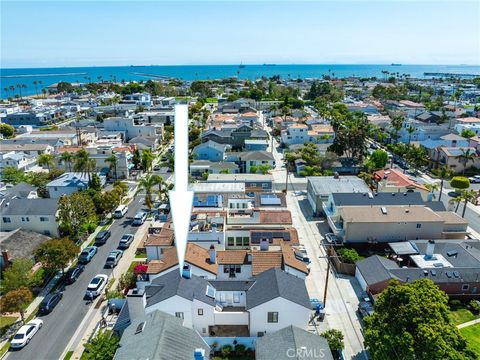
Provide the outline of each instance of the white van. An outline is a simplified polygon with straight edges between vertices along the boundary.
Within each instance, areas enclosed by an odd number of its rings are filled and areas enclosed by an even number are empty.
[[[142,225],[145,221],[147,217],[147,214],[148,213],[140,211],[142,212],[138,212],[133,219],[132,225],[138,225],[136,226]]]
[[[120,205],[115,209],[114,213],[114,217],[117,218],[121,218],[126,214],[128,210],[128,206],[124,205]]]

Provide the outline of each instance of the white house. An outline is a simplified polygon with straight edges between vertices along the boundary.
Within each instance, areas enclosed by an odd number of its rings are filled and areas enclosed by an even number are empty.
[[[59,237],[57,217],[58,207],[58,199],[32,198],[14,198],[12,199],[3,199],[0,204],[1,220],[1,227],[2,231],[12,231],[19,228],[32,231],[54,237]]]
[[[25,171],[31,168],[36,166],[37,162],[37,157],[33,155],[29,155],[22,152],[16,152],[13,151],[5,153],[0,153],[0,173],[3,173],[4,168],[9,167],[13,167],[19,170],[23,170]]]
[[[89,179],[88,174],[76,172],[66,172],[54,180],[48,183],[46,186],[50,196],[50,198],[59,198],[63,195],[68,195],[78,191],[81,191],[87,189],[89,185]],[[97,173],[100,179],[102,187],[106,182],[105,176]]]
[[[296,326],[303,329],[307,329],[310,313],[310,303],[304,280],[296,277],[274,268],[266,271],[248,280],[234,281],[219,281],[209,280],[193,275],[180,276],[179,272],[172,271],[153,280],[151,284],[145,287],[145,313],[149,313],[159,310],[183,319],[185,326],[195,329],[203,336],[222,336],[227,329],[230,337],[232,332],[239,336],[261,336],[266,333],[276,331],[290,325]]]
[[[114,117],[105,119],[103,123],[105,132],[106,131],[118,132],[119,131],[125,134],[125,140],[128,140],[138,136],[143,137],[155,137],[157,134],[157,127],[153,126],[141,125],[135,125],[133,118],[126,118]]]

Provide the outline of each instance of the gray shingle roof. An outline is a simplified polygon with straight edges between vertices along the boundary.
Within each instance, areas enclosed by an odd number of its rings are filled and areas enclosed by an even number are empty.
[[[392,274],[386,269],[398,268],[397,264],[392,261],[377,255],[373,255],[356,263],[356,267],[361,274],[368,286],[369,285],[376,284],[382,281],[393,278]]]
[[[324,360],[334,360],[329,348],[327,340],[323,337],[309,332],[291,325],[278,331],[272,333],[268,333],[257,339],[256,352],[256,360],[280,360],[303,359],[318,357]],[[303,353],[301,350],[304,346],[308,352]],[[310,353],[312,356],[305,356]]]
[[[204,348],[207,358],[210,351],[209,347],[195,330],[182,326],[182,319],[173,316],[160,311],[154,311],[154,312],[134,320],[125,330],[120,341],[120,345],[114,357],[114,360],[149,359],[161,360],[184,359],[193,359],[195,350],[199,348]],[[143,330],[137,334],[137,327],[144,322]]]
[[[369,197],[367,193],[353,193],[333,193],[332,196],[336,206],[354,206],[377,205],[381,206],[394,205],[421,205],[425,203],[419,192],[393,193],[376,193]]]
[[[55,215],[58,209],[58,199],[48,199],[40,198],[38,199],[11,199],[8,206],[5,204],[2,205],[1,214],[2,216],[7,215],[49,215]]]
[[[210,140],[207,141],[198,145],[194,147],[193,151],[195,152],[202,148],[207,147],[213,148],[219,151],[224,152],[229,145],[225,144],[220,144],[214,141]]]
[[[250,280],[245,281],[227,280],[210,280],[209,283],[218,291],[247,291],[255,282],[256,281]]]
[[[311,185],[315,195],[323,195],[325,196],[331,193],[339,193],[356,192],[365,193],[371,191],[363,180],[355,176],[340,176],[338,179],[333,176],[313,176],[311,177],[307,177],[307,181],[312,184]]]
[[[276,268],[271,268],[255,277],[255,284],[247,292],[247,309],[251,309],[255,307],[278,297],[282,297],[295,303],[305,307],[310,308],[309,296],[308,295],[304,280],[296,277],[296,276],[286,273],[280,269]]]
[[[193,300],[194,298],[209,305],[214,306],[216,301],[210,297],[206,296],[206,292],[208,281],[193,274],[190,279],[186,279],[180,276],[179,271],[172,271],[153,280],[150,285],[145,288],[147,300],[146,308],[176,295],[184,298],[188,300]]]

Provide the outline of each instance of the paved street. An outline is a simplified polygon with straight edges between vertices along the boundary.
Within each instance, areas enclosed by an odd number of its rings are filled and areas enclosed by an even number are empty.
[[[115,220],[110,229],[112,234],[105,245],[99,247],[98,251],[90,263],[86,266],[85,270],[74,284],[67,286],[63,294],[63,298],[52,313],[40,318],[44,320],[44,324],[42,328],[25,348],[19,351],[9,352],[6,358],[10,360],[16,359],[27,360],[39,359],[44,360],[58,360],[92,304],[88,304],[83,298],[88,284],[93,277],[97,274],[102,273],[110,275],[113,269],[103,269],[107,255],[111,250],[116,249],[120,238],[125,233],[135,233],[139,228],[130,226],[132,217],[143,207],[143,197],[140,195],[135,197],[129,206],[129,210],[125,217],[121,219]],[[120,275],[115,272],[115,277]]]
[[[339,329],[345,336],[345,347],[344,351],[346,359],[368,359],[363,344],[363,336],[360,321],[356,312],[359,302],[360,288],[356,279],[352,276],[336,275],[332,267],[329,281],[327,294],[326,315],[325,320],[317,324],[319,333],[328,329]],[[310,273],[306,279],[306,285],[310,298],[323,299],[327,267],[327,260],[323,258],[326,254],[323,248],[319,246],[323,234],[328,231],[328,224],[321,220],[312,218],[310,206],[306,198],[305,181],[301,181],[293,175],[289,175],[287,199],[288,207],[292,214],[293,225],[298,231],[300,243],[304,244],[311,260]],[[286,170],[284,166],[282,154],[277,151],[278,144],[274,139],[274,155],[276,166],[272,173],[277,184],[282,184],[277,190],[284,188],[286,176]]]

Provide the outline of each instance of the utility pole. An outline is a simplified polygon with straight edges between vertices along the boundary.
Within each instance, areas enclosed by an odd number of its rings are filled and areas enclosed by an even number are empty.
[[[288,191],[288,181],[289,169],[289,165],[287,161],[286,166],[286,174],[285,189],[285,193],[289,192]]]
[[[326,250],[327,256],[319,256],[319,258],[326,258],[327,260],[327,271],[324,290],[323,305],[325,309],[326,305],[327,295],[328,289],[328,285],[330,270],[331,264],[330,259],[335,258],[341,258],[341,256],[337,255],[331,255],[328,253],[332,250],[329,249],[333,249],[334,244],[329,244],[326,248]],[[334,245],[341,246],[337,244],[336,244]]]

